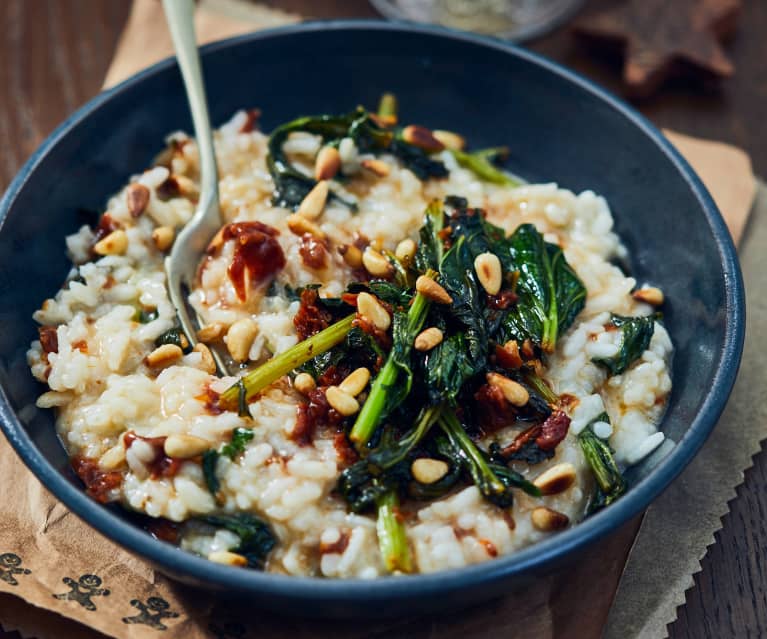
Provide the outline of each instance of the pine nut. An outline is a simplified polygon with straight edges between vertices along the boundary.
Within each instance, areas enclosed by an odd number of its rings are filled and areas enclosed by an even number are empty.
[[[314,223],[306,217],[296,213],[288,216],[286,220],[289,230],[294,234],[300,237],[307,233],[308,233],[318,239],[324,239],[326,236],[324,232]]]
[[[154,229],[152,233],[152,239],[157,249],[163,252],[171,246],[175,238],[175,231],[173,227],[167,226],[162,226]]]
[[[217,369],[215,361],[209,348],[203,343],[197,343],[193,349],[193,352],[200,353],[201,358],[201,362],[200,366],[201,370],[210,374],[215,374]]]
[[[236,362],[242,363],[249,359],[249,352],[258,332],[258,326],[251,318],[243,318],[231,325],[227,333],[226,342],[229,353]]]
[[[296,212],[300,216],[310,219],[316,219],[322,214],[329,194],[329,187],[327,181],[321,180],[316,184],[303,200]]]
[[[346,244],[338,247],[338,251],[347,265],[353,268],[360,268],[363,264],[362,257],[363,255],[361,250],[353,244]]]
[[[224,324],[219,322],[216,322],[202,327],[197,333],[197,337],[199,341],[208,344],[218,341],[224,335],[226,328]]]
[[[195,436],[184,434],[171,434],[166,438],[163,446],[165,454],[169,457],[179,459],[190,459],[198,456],[212,447],[209,441]]]
[[[412,239],[408,238],[401,241],[397,246],[395,250],[395,257],[406,267],[411,266],[417,250],[416,244]]]
[[[449,472],[449,467],[447,463],[441,460],[426,458],[419,458],[414,461],[411,466],[411,472],[414,478],[419,482],[423,484],[432,484],[443,478]]]
[[[145,357],[145,362],[149,367],[156,368],[165,367],[178,360],[183,356],[183,352],[181,348],[174,344],[165,344],[160,346]]]
[[[375,327],[382,331],[388,330],[391,325],[391,317],[387,311],[374,296],[366,292],[360,292],[357,297],[357,308],[360,314],[373,323]]]
[[[449,294],[441,285],[431,278],[421,274],[416,281],[416,291],[420,293],[432,301],[442,304],[450,304],[454,301]]]
[[[302,373],[297,374],[293,382],[293,386],[300,394],[307,395],[317,387],[314,379],[309,373],[302,372]]]
[[[515,406],[520,407],[525,406],[529,400],[529,393],[522,385],[517,382],[497,373],[488,373],[486,377],[488,384],[499,388],[508,402]]]
[[[346,377],[339,385],[339,389],[354,397],[360,394],[366,387],[370,378],[370,371],[364,367],[360,367],[355,370]]]
[[[215,551],[208,554],[207,559],[213,562],[226,565],[240,567],[246,567],[248,564],[247,558],[242,555],[228,551]]]
[[[343,416],[347,417],[353,415],[359,411],[360,407],[358,401],[350,394],[342,390],[337,386],[329,386],[326,392],[326,397],[330,406]]]
[[[139,217],[145,210],[150,200],[150,191],[145,185],[138,183],[132,183],[127,187],[126,194],[126,201],[128,210],[131,216],[135,218]]]
[[[572,464],[565,462],[556,465],[545,471],[534,480],[533,484],[540,489],[544,495],[551,495],[560,493],[570,488],[576,479],[576,470]]]
[[[99,461],[99,466],[102,470],[109,471],[114,470],[123,465],[126,461],[126,452],[122,442],[121,442],[106,451],[101,457]]]
[[[390,166],[386,163],[377,159],[365,159],[360,162],[361,167],[380,177],[387,177],[390,173]]]
[[[415,125],[408,125],[403,129],[402,134],[403,140],[428,152],[434,152],[444,150],[444,145],[433,135],[432,131],[423,126]]]
[[[414,345],[415,349],[423,352],[431,350],[443,341],[443,333],[438,327],[431,327],[424,330],[415,338]]]
[[[339,151],[334,147],[330,146],[326,146],[321,149],[317,155],[315,163],[315,179],[319,181],[332,179],[338,172],[341,166],[341,157]]]
[[[552,509],[545,507],[536,507],[531,514],[531,520],[534,527],[543,532],[550,532],[566,528],[569,524],[569,518],[564,514]]]
[[[128,245],[128,238],[126,232],[121,229],[117,229],[109,234],[94,245],[93,249],[96,254],[104,256],[109,255],[121,255],[126,252]]]
[[[497,295],[500,290],[502,282],[502,272],[500,260],[494,253],[486,252],[476,256],[474,263],[474,267],[481,285],[489,295]]]
[[[393,268],[390,262],[380,253],[374,249],[368,246],[362,254],[362,262],[367,271],[372,275],[376,277],[387,277],[391,275]]]
[[[184,175],[174,174],[172,177],[176,184],[180,195],[187,198],[192,198],[199,195],[199,190],[197,184],[192,180]]]
[[[664,295],[661,289],[654,287],[643,287],[633,292],[632,297],[636,300],[655,306],[661,306],[664,302]]]
[[[433,136],[446,148],[452,150],[462,150],[466,147],[466,142],[464,138],[458,134],[451,131],[443,130],[433,130]]]

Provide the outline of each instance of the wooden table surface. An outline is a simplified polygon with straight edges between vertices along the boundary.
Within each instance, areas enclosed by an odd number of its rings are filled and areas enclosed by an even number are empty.
[[[130,0],[0,0],[0,21],[4,37],[0,39],[0,146],[0,191],[4,190],[21,165],[57,124],[98,92],[130,7]],[[749,470],[714,545],[708,553],[676,621],[670,628],[671,639],[711,637],[767,637],[767,574],[760,561],[767,544],[767,529],[764,514],[767,509],[767,454],[763,451]],[[749,151],[757,174],[767,177],[767,137],[763,123],[767,109],[767,1],[743,0],[744,10],[738,35],[726,48],[737,66],[737,74],[719,90],[702,91],[682,80],[636,106],[656,124],[689,134],[733,143]],[[620,94],[617,63],[594,57],[573,40],[566,27],[528,45],[534,50],[560,61]],[[271,0],[268,4],[316,17],[373,17],[377,15],[365,0]],[[611,0],[588,0],[585,13],[610,4]],[[18,635],[5,635],[0,628],[0,638]]]

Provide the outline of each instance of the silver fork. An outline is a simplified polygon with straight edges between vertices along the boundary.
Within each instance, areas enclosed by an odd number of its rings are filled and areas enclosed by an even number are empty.
[[[163,0],[163,5],[181,72],[190,108],[199,152],[201,189],[197,210],[178,235],[169,256],[164,260],[170,298],[177,312],[181,325],[191,344],[196,344],[197,318],[188,303],[188,296],[195,283],[198,267],[208,245],[223,223],[219,206],[218,175],[211,128],[193,22],[194,0]],[[220,373],[227,374],[227,369],[222,356],[216,349],[210,349]]]

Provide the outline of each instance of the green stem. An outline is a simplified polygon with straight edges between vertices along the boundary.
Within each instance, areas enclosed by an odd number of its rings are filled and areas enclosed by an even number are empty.
[[[378,108],[377,115],[381,117],[396,117],[398,108],[397,100],[395,95],[391,93],[384,93],[381,97]]]
[[[469,461],[468,468],[473,480],[483,494],[487,495],[503,495],[507,491],[506,487],[491,470],[486,461],[457,418],[451,411],[445,410],[440,414],[439,424],[454,446],[462,451]]]
[[[470,153],[458,150],[451,151],[459,165],[470,170],[478,177],[484,181],[504,186],[509,186],[513,187],[520,186],[522,183],[499,169],[491,162],[491,158],[509,153],[507,148],[503,147],[475,151]]]
[[[327,328],[299,343],[268,361],[248,374],[221,394],[218,402],[225,407],[237,407],[243,384],[245,389],[244,396],[246,401],[278,379],[304,363],[328,350],[342,341],[351,329],[355,314],[351,314]]]
[[[405,333],[409,341],[404,344],[395,344],[390,352],[386,362],[373,382],[368,396],[349,435],[351,441],[355,443],[358,449],[363,448],[371,438],[383,415],[390,392],[398,380],[400,369],[400,364],[396,359],[408,356],[412,347],[412,341],[424,324],[431,302],[419,292],[414,297],[407,315],[407,325]],[[425,274],[433,279],[436,274],[433,270]]]
[[[525,383],[531,387],[544,399],[551,405],[558,405],[560,399],[541,377],[538,376],[534,371],[527,369],[523,369],[522,374],[522,378]]]
[[[387,571],[392,572],[396,571],[408,573],[413,571],[412,559],[404,525],[398,512],[399,501],[396,491],[391,490],[378,499],[377,533],[380,552]]]
[[[416,425],[412,431],[397,441],[390,447],[379,447],[368,457],[368,464],[385,470],[402,461],[408,454],[423,438],[438,418],[441,410],[441,405],[427,407],[420,412]]]

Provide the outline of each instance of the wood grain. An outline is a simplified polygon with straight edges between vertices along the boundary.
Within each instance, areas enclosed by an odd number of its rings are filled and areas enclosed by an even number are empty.
[[[4,189],[36,146],[72,111],[97,93],[131,4],[126,0],[1,0],[0,19],[4,35],[0,42],[0,143],[0,190]],[[762,452],[756,459],[717,537],[717,544],[711,547],[677,620],[669,629],[672,639],[711,637],[767,637],[767,573],[763,570],[767,538],[767,453]],[[738,71],[720,90],[703,93],[681,81],[637,106],[656,124],[693,135],[731,142],[749,151],[757,174],[767,175],[767,140],[762,123],[767,106],[767,1],[745,0],[741,31],[727,49]],[[531,44],[532,48],[573,68],[620,93],[620,64],[595,57],[578,45],[566,27]],[[315,17],[369,17],[375,14],[365,0],[271,0],[269,4]],[[586,11],[607,7],[613,0],[589,0]]]

